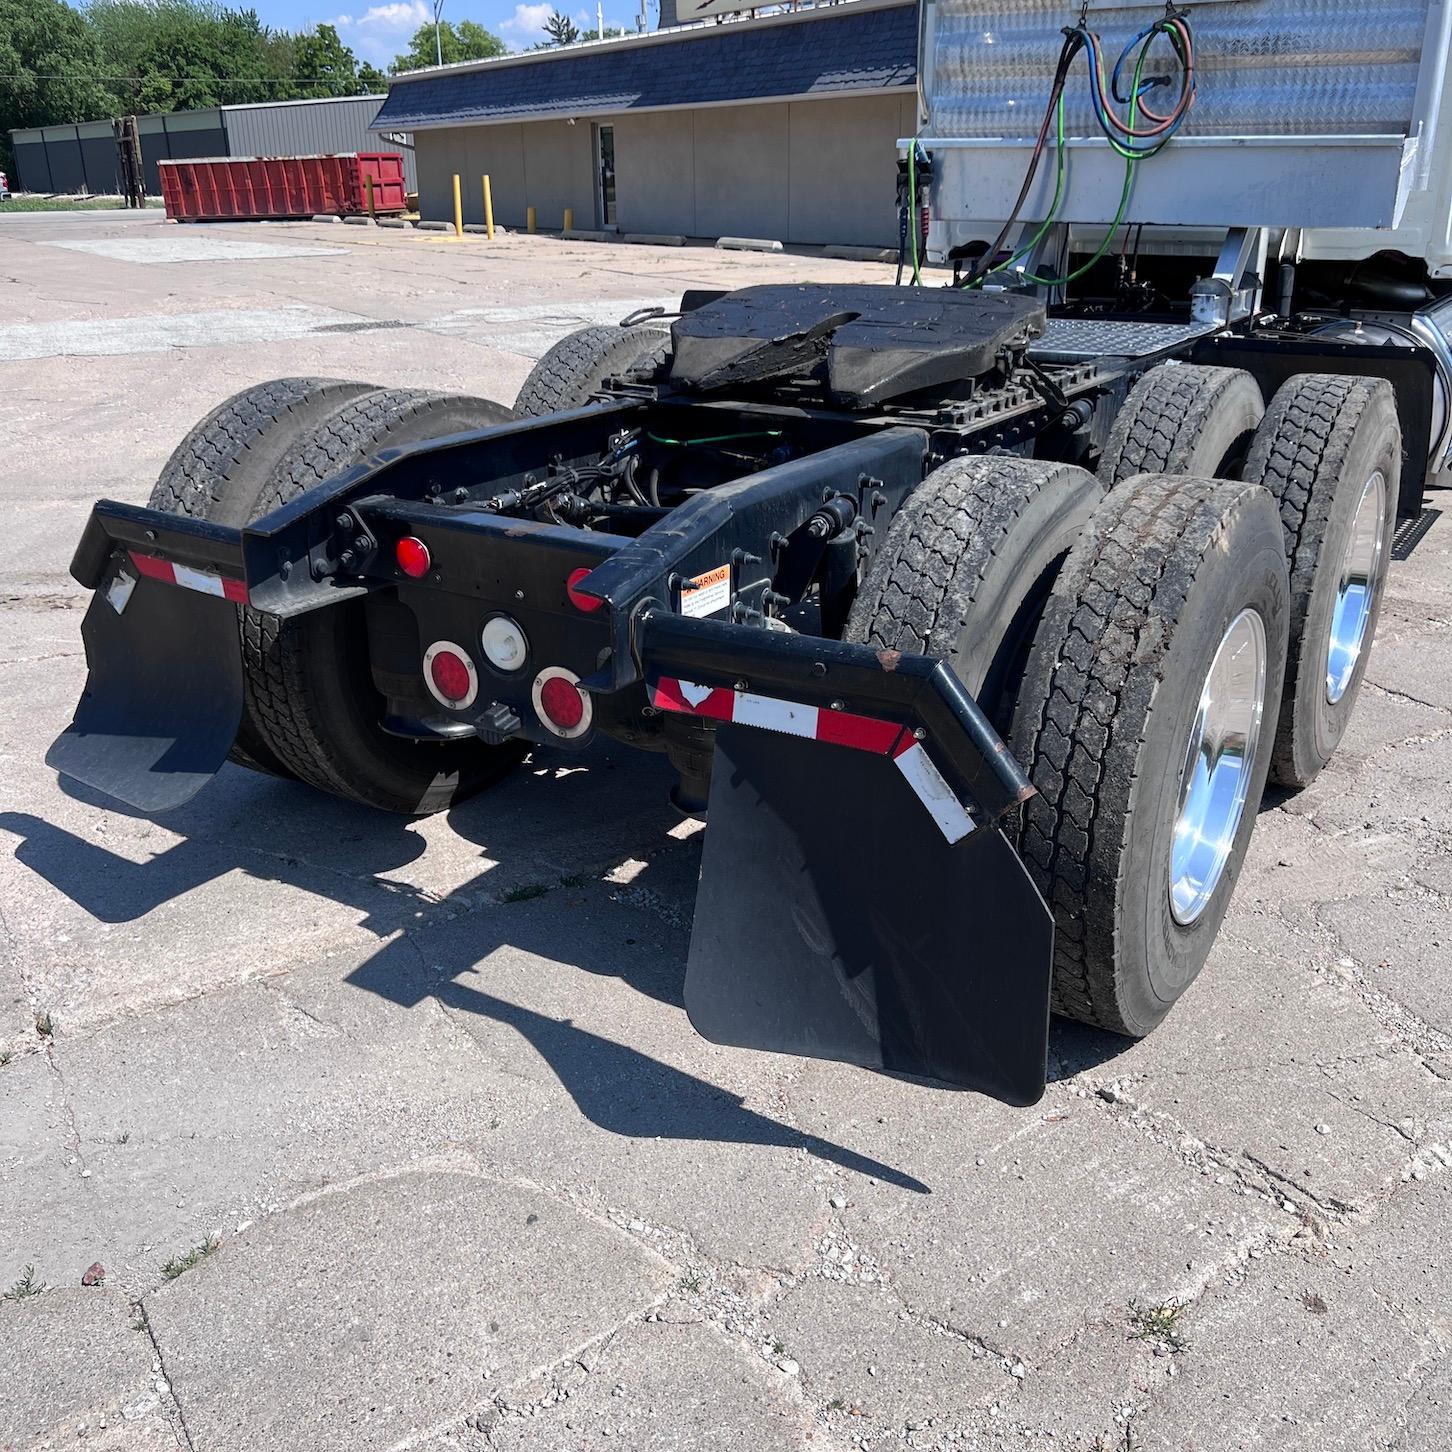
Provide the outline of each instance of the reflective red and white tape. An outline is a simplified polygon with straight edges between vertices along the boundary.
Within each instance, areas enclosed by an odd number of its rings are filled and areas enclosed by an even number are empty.
[[[650,693],[657,709],[765,729],[890,757],[951,845],[973,831],[975,823],[911,729],[881,719],[758,695],[747,691],[709,687],[678,678],[662,677]]]
[[[248,603],[249,596],[246,584],[242,581],[223,577],[217,574],[175,563],[159,557],[130,550],[129,555],[137,570],[146,577],[226,599],[242,604]]]

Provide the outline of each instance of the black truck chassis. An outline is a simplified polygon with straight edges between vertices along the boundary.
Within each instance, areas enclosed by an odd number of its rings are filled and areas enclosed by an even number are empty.
[[[244,705],[236,626],[239,607],[283,619],[362,600],[374,679],[387,703],[386,730],[421,743],[467,737],[581,751],[596,732],[652,747],[683,727],[713,754],[705,852],[686,983],[687,1008],[698,1031],[719,1042],[818,1056],[939,1079],[1027,1105],[1044,1089],[1053,920],[1015,848],[1019,810],[1034,788],[947,661],[840,640],[846,608],[898,510],[932,469],[957,455],[995,453],[1081,459],[1101,444],[1130,383],[1169,353],[1036,364],[1025,348],[1043,325],[1042,304],[966,293],[963,308],[898,289],[864,337],[846,336],[868,309],[828,290],[782,289],[803,296],[711,303],[676,322],[672,377],[615,383],[602,400],[582,409],[384,451],[239,530],[106,500],[95,505],[72,568],[95,595],[83,627],[91,676],[73,722],[47,758],[58,770],[152,813],[187,801],[227,758]],[[646,441],[739,440],[755,454],[738,477],[717,478],[670,503],[589,504],[586,486]],[[479,651],[480,629],[498,616],[527,641],[527,664],[501,671]],[[443,694],[429,673],[441,651],[454,674]]]

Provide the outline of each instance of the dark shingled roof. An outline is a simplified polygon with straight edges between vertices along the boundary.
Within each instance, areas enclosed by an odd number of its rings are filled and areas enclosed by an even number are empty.
[[[542,54],[539,61],[430,73],[395,82],[371,129],[397,131],[436,125],[528,119],[653,107],[664,107],[910,86],[916,81],[917,7],[901,5],[877,10],[846,6],[789,23],[765,25],[731,24],[688,32],[669,42]]]

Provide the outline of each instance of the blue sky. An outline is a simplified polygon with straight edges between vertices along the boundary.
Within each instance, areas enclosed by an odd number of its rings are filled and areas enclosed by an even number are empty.
[[[359,58],[385,67],[423,22],[432,22],[431,0],[251,0],[262,21],[273,28],[299,30],[320,22],[332,23]],[[547,0],[536,3],[520,3],[516,0],[445,0],[443,16],[451,20],[472,19],[499,35],[514,50],[524,49],[543,37],[542,23],[553,7]],[[633,28],[640,0],[604,0],[605,24]],[[595,0],[560,0],[559,8],[572,16],[582,30],[595,27]],[[655,23],[656,5],[647,0],[648,26]]]

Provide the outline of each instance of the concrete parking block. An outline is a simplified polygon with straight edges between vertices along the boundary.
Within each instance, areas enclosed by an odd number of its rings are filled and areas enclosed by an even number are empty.
[[[721,237],[715,242],[715,247],[721,250],[767,252],[782,252],[783,246],[780,240],[739,237]]]
[[[867,262],[894,262],[898,256],[895,249],[875,247],[840,245],[829,245],[822,249],[822,256],[847,260]]]
[[[145,1308],[194,1443],[223,1452],[390,1448],[425,1429],[443,1427],[483,1408],[537,1371],[573,1356],[651,1306],[675,1272],[620,1233],[531,1190],[465,1174],[422,1173],[393,1176],[325,1194],[237,1238],[145,1299]]]
[[[507,1415],[489,1427],[489,1446],[500,1452],[602,1452],[615,1447],[637,1452],[715,1452],[719,1449],[758,1452],[798,1452],[821,1443],[821,1431],[797,1394],[792,1378],[771,1368],[714,1329],[702,1324],[649,1323],[628,1328],[583,1363],[577,1374],[561,1382],[560,1390],[569,1393],[536,1413]]]

